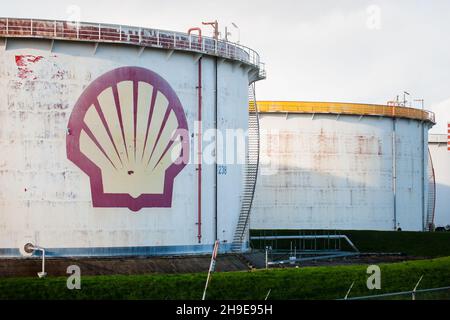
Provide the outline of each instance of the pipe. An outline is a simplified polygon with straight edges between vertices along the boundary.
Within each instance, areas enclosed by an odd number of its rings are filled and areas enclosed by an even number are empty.
[[[215,134],[215,196],[214,194],[215,200],[215,240],[218,240],[218,135],[218,79],[218,59],[216,56],[215,61],[215,99],[214,112]]]
[[[422,158],[421,156],[422,164],[422,231],[425,232],[426,230],[425,211],[426,211],[425,194],[425,169],[426,171],[425,164],[425,159],[426,155],[425,150],[425,132],[424,127],[425,129],[425,124],[422,120],[421,124],[422,138]]]
[[[39,278],[43,278],[47,276],[47,274],[45,271],[45,252],[46,254],[45,248],[33,245],[34,244],[29,243],[25,245],[25,251],[31,253],[31,251],[41,251],[42,253],[42,271],[37,273],[37,274]]]
[[[35,247],[35,250],[43,252],[42,253],[42,271],[38,273],[38,276],[39,278],[43,278],[47,276],[47,273],[45,271],[45,256],[46,252],[44,248],[40,247]]]
[[[219,28],[218,21],[216,20],[212,22],[202,22],[202,25],[211,25],[213,27],[214,31],[214,39],[217,40],[219,39]]]
[[[188,29],[188,35],[190,36],[193,31],[198,31],[199,35],[199,37],[198,41],[200,45],[201,48],[202,40],[202,32],[201,28],[195,27],[191,27],[193,28]]]
[[[202,233],[202,221],[201,223],[202,215],[202,57],[200,57],[198,61],[198,122],[198,134],[197,149],[198,155],[197,153],[198,159],[198,202],[198,243],[201,243]]]
[[[193,27],[189,29],[188,30],[188,35],[189,35],[194,31],[198,31],[200,39],[200,42],[202,37],[202,32],[201,28],[197,27]]]
[[[395,110],[395,106],[394,108],[393,130],[392,141],[392,173],[393,199],[393,213],[394,231],[397,230],[397,206],[396,208],[397,202],[396,196],[397,190],[397,174],[396,153],[396,125]]]
[[[311,261],[329,259],[348,257],[355,256],[359,256],[359,252],[341,252],[343,253],[338,253],[334,254],[309,257],[302,258],[298,258],[286,260],[280,260],[267,262],[269,266],[276,265],[291,264],[294,262],[298,262]]]
[[[345,235],[309,235],[303,236],[293,235],[291,236],[252,236],[251,235],[250,240],[288,240],[293,239],[291,240],[300,239],[308,240],[325,239],[342,239],[346,240],[349,245],[357,252],[359,252],[359,250],[349,238]]]

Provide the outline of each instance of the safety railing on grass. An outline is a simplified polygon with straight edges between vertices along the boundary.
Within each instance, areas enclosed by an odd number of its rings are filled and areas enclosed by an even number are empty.
[[[356,297],[347,298],[343,300],[450,300],[450,287],[443,287],[441,288],[423,289],[407,291],[402,292],[388,293],[376,295]]]

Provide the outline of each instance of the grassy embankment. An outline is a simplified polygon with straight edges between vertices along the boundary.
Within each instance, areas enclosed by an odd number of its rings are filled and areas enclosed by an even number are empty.
[[[366,266],[343,266],[272,270],[266,271],[215,273],[208,292],[208,299],[263,299],[271,288],[270,299],[332,299],[343,298],[352,282],[356,281],[350,296],[359,296],[390,292],[407,291],[412,289],[420,277],[424,275],[420,288],[430,288],[450,286],[450,257],[436,259],[381,265],[382,275],[382,290],[375,292],[366,289]],[[197,300],[201,297],[206,276],[205,272],[196,274],[116,276],[90,276],[82,277],[82,290],[67,290],[65,277],[41,279],[33,278],[22,278],[0,279],[0,299],[190,299]],[[361,231],[341,231],[340,234],[346,234],[362,252],[401,252],[409,255],[432,258],[450,256],[450,233],[383,232]],[[276,243],[289,249],[290,241]],[[296,234],[292,231],[277,231],[277,234]],[[254,241],[253,246],[263,246],[264,243]],[[260,231],[252,231],[254,235]]]

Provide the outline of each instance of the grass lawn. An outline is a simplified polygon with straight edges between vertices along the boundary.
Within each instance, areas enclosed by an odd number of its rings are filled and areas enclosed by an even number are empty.
[[[390,252],[388,253],[400,252],[412,256],[426,257],[430,258],[450,256],[450,232],[404,232],[382,231],[338,231],[338,234],[347,235],[361,252]],[[250,231],[253,236],[264,235],[295,235],[318,234],[327,233],[324,231],[304,231],[280,230],[273,231],[254,230]],[[269,242],[263,242],[255,239],[252,243],[252,248],[264,248],[265,244],[276,246]],[[277,241],[278,249],[282,248],[289,249],[291,240]]]
[[[450,286],[450,257],[431,260],[412,261],[401,263],[380,265],[382,272],[382,290],[369,291],[366,287],[367,276],[366,271],[367,266],[344,266],[270,270],[266,271],[215,273],[208,291],[208,299],[250,299],[263,300],[270,288],[271,292],[269,299],[334,299],[343,298],[352,282],[356,281],[350,296],[360,296],[386,292],[408,291],[412,289],[420,277],[424,275],[420,288],[430,288]],[[161,275],[111,276],[91,276],[82,277],[81,290],[67,290],[65,277],[41,279],[35,278],[14,278],[0,279],[0,299],[162,299],[186,299],[197,300],[201,298],[206,276],[205,272],[197,274]]]

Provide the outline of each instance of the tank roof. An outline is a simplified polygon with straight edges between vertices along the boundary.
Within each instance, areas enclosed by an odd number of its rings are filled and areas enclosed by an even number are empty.
[[[368,116],[380,116],[394,118],[402,118],[425,121],[435,124],[435,114],[429,111],[406,107],[399,106],[353,103],[331,102],[315,102],[293,101],[257,101],[257,106],[260,113],[286,113],[309,114],[334,114]]]
[[[0,18],[0,38],[29,38],[106,43],[116,43],[134,45],[144,48],[146,47],[170,50],[185,51],[214,56],[243,63],[257,70],[256,80],[265,79],[265,72],[264,65],[260,60],[259,54],[254,50],[239,44],[198,35],[155,29],[121,25],[80,22],[73,22],[57,20],[28,19],[16,18]]]

